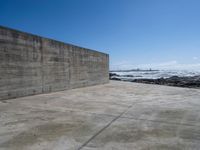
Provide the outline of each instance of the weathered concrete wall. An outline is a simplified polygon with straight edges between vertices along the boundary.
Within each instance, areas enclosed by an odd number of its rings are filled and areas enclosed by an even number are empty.
[[[26,33],[6,28],[0,26],[0,100],[19,97],[24,96],[63,90],[93,85],[106,83],[110,80],[108,78],[109,70],[109,56],[106,54],[91,50],[68,44]]]

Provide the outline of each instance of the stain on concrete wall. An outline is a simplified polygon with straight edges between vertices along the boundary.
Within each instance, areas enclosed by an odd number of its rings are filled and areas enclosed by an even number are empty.
[[[109,75],[109,56],[106,54],[84,48],[72,45],[30,34],[23,32],[10,29],[0,26],[0,100],[19,97],[37,94],[63,90],[106,83],[109,82],[108,73]]]

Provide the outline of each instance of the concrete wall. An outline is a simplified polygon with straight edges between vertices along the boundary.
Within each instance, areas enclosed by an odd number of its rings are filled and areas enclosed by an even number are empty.
[[[0,26],[0,100],[19,97],[62,90],[107,83],[109,81],[109,56],[106,54],[72,45],[26,33],[6,28]]]

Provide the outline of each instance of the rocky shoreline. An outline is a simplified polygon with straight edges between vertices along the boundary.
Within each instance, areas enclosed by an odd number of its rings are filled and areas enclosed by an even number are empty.
[[[141,83],[152,84],[164,85],[173,86],[181,87],[196,88],[200,88],[200,76],[196,76],[186,77],[173,76],[168,78],[149,79],[130,79],[132,78],[128,79],[122,79],[126,76],[123,76],[118,75],[114,73],[110,73],[110,80],[126,81],[133,82]],[[131,77],[131,75],[125,75],[127,76],[126,77]]]

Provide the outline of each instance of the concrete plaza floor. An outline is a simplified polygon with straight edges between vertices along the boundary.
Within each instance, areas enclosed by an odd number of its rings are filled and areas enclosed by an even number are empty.
[[[192,89],[143,84],[123,82],[111,81],[109,84],[76,89],[71,90],[14,99],[4,101],[0,101],[0,150],[200,150],[200,90],[196,89]]]

